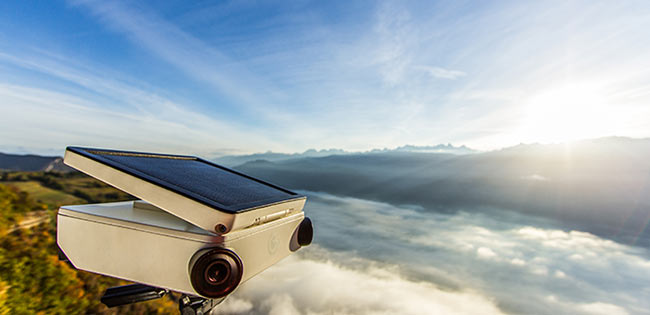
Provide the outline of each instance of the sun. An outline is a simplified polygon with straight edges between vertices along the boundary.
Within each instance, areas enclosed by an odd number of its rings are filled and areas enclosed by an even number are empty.
[[[608,108],[607,99],[598,88],[575,84],[570,84],[548,89],[532,96],[525,101],[523,107],[523,116],[519,130],[519,136],[523,142],[540,142],[544,143],[561,142],[597,137],[605,135],[611,130],[611,121],[608,117]]]

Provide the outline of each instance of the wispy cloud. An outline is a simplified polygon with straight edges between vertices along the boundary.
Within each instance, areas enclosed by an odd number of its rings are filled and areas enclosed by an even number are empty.
[[[285,99],[281,91],[268,81],[248,69],[246,65],[234,59],[223,53],[217,48],[182,30],[177,26],[163,19],[152,12],[120,2],[108,2],[88,0],[79,0],[72,3],[88,10],[109,28],[126,35],[133,43],[146,49],[149,53],[162,59],[175,67],[200,84],[206,84],[217,91],[229,105],[222,104],[221,107],[232,107],[226,111],[238,110],[251,115],[264,115],[265,119],[277,120],[275,122],[290,120],[291,112],[283,111],[278,105]]]
[[[532,174],[528,175],[522,176],[521,177],[522,180],[531,181],[546,181],[550,180],[546,177],[542,175],[536,174]]]
[[[373,54],[374,56],[373,63],[379,67],[380,74],[385,82],[390,85],[401,84],[412,62],[412,48],[416,38],[409,11],[397,4],[385,2],[377,9],[374,31],[378,34],[376,46]]]
[[[2,144],[3,150],[20,148],[34,152],[51,153],[50,149],[58,147],[61,151],[66,145],[77,144],[160,151],[193,152],[200,154],[212,154],[220,148],[247,149],[241,146],[242,141],[252,146],[267,146],[274,141],[254,132],[249,128],[243,128],[225,117],[221,120],[199,112],[162,96],[153,88],[136,80],[119,75],[105,77],[110,70],[93,68],[78,61],[72,62],[61,57],[42,56],[19,57],[6,53],[0,53],[0,61],[42,73],[68,84],[66,88],[53,91],[48,88],[24,86],[0,82],[0,100],[5,113],[1,119],[4,128],[0,132],[5,140]],[[110,78],[121,77],[122,81]]]
[[[441,79],[445,79],[454,80],[458,79],[458,78],[466,76],[466,73],[461,71],[456,70],[452,70],[439,67],[420,66],[416,67],[427,73],[433,77]]]

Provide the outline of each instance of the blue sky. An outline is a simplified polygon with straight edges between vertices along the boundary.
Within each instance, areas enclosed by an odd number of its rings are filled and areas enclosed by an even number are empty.
[[[199,154],[207,157],[265,151],[295,152],[313,148],[340,148],[351,150],[444,143],[463,144],[480,149],[493,149],[525,142],[555,142],[614,135],[636,137],[650,137],[650,5],[643,1],[504,1],[500,2],[366,1],[243,1],[197,2],[179,1],[142,3],[94,1],[47,2],[2,1],[0,9],[0,151],[61,154],[66,145],[74,145]]]

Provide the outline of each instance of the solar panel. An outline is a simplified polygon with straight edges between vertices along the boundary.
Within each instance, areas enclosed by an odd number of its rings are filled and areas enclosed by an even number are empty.
[[[182,196],[193,199],[217,210],[235,214],[265,205],[297,199],[305,199],[303,196],[277,186],[193,156],[171,155],[99,149],[73,147],[68,147],[67,150],[93,160],[111,168],[118,173],[128,174]]]

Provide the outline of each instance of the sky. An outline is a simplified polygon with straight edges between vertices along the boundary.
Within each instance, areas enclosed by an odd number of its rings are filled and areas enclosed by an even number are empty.
[[[203,155],[207,157],[268,151],[299,152],[312,148],[336,148],[357,151],[406,145],[429,145],[451,143],[486,150],[533,142],[549,143],[607,136],[650,137],[650,5],[645,1],[494,1],[486,2],[438,1],[221,1],[217,2],[155,1],[148,2],[64,1],[37,2],[1,1],[0,14],[0,152],[61,155],[68,145]]]

